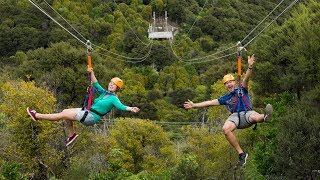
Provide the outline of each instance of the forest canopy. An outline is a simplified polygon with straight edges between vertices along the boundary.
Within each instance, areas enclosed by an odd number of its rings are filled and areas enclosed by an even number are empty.
[[[164,179],[277,179],[311,179],[320,177],[320,136],[319,132],[320,126],[320,3],[315,0],[294,1],[256,0],[118,0],[71,1],[67,0],[2,0],[0,8],[0,72],[1,101],[0,108],[0,179]],[[268,102],[274,106],[274,113],[270,122],[259,125],[257,130],[248,129],[236,132],[238,139],[250,154],[248,165],[243,169],[235,168],[237,156],[223,135],[221,127],[229,114],[225,107],[214,107],[185,110],[182,105],[187,99],[197,102],[218,98],[227,93],[221,81],[224,74],[237,72],[237,44],[240,40],[247,47],[242,52],[242,69],[248,68],[247,56],[254,54],[256,59],[249,87],[254,108],[260,113]],[[27,117],[26,108],[31,106],[44,113],[58,112],[65,108],[82,106],[88,84],[87,61],[87,39],[92,43],[92,63],[97,78],[103,87],[107,87],[110,79],[117,76],[124,80],[125,85],[118,95],[122,102],[129,106],[137,106],[142,110],[136,114],[114,110],[105,116],[103,121],[93,127],[85,127],[78,123],[74,126],[81,135],[72,149],[64,146],[67,136],[65,122],[34,122]],[[153,11],[157,20],[157,26],[164,26],[166,12],[169,26],[175,28],[174,39],[148,39],[148,29],[153,23]],[[56,22],[39,10],[35,4],[49,14]]]

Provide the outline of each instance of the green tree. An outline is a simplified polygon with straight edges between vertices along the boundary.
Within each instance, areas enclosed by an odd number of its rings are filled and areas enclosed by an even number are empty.
[[[15,180],[24,179],[28,179],[22,175],[20,171],[21,171],[21,165],[19,164],[15,164],[5,163],[2,168],[1,172],[2,178],[0,175],[0,179],[10,179]]]
[[[43,112],[53,112],[56,105],[55,100],[51,92],[46,89],[36,88],[34,82],[7,82],[2,87],[0,91],[6,95],[2,99],[2,103],[0,107],[1,112],[5,113],[8,118],[5,120],[6,128],[5,132],[9,132],[8,137],[12,140],[5,147],[1,153],[1,157],[20,164],[24,167],[23,173],[27,175],[31,178],[37,178],[41,179],[51,176],[54,169],[58,168],[59,165],[62,165],[61,158],[63,157],[63,153],[54,147],[59,145],[61,143],[59,139],[63,137],[61,132],[62,129],[50,122],[40,122],[34,123],[26,114],[26,107],[31,106]],[[29,174],[29,172],[34,172],[33,174]]]
[[[176,62],[178,63],[175,63],[170,66],[165,67],[160,73],[158,82],[162,91],[163,91],[167,94],[168,94],[174,90],[177,90],[186,89],[192,85],[192,77],[189,73],[187,68],[189,67],[187,66],[182,66],[184,65],[180,62]]]
[[[205,36],[198,39],[198,40],[201,47],[205,52],[210,52],[214,48],[217,46],[214,42],[211,37],[207,36]]]
[[[270,30],[268,34],[259,39],[256,50],[259,55],[259,59],[266,59],[257,65],[257,70],[260,72],[253,78],[260,83],[257,89],[259,93],[275,93],[285,91],[289,91],[296,94],[300,98],[302,93],[313,88],[313,82],[318,81],[319,69],[317,65],[319,61],[319,40],[320,36],[319,31],[319,22],[317,17],[319,17],[319,12],[311,10],[318,7],[319,3],[311,0],[307,5],[300,5],[298,9],[293,13],[292,17],[281,26],[274,26],[274,28]],[[270,82],[274,86],[264,87],[265,82]]]
[[[50,48],[44,49],[38,49],[34,51],[31,51],[27,53],[28,59],[25,61],[21,62],[19,70],[14,69],[13,72],[19,77],[25,77],[27,76],[36,81],[37,83],[48,87],[57,94],[57,99],[61,104],[63,106],[68,105],[74,103],[81,103],[83,99],[85,91],[86,86],[78,86],[82,84],[86,84],[87,79],[85,74],[86,66],[86,55],[68,44],[69,43],[59,43],[57,44],[52,44]],[[30,67],[30,63],[34,65]],[[15,58],[21,57],[20,55]]]
[[[186,5],[185,1],[171,0],[173,1],[168,1],[168,3],[166,9],[170,18],[171,19],[177,23],[182,23],[185,19],[185,10],[184,8]]]
[[[141,7],[142,9],[141,13],[140,13],[142,17],[146,20],[149,20],[151,18],[152,14],[152,7],[149,5],[145,5],[147,6],[143,6]]]
[[[44,32],[51,29],[48,26],[48,20],[43,19],[42,12],[33,10],[35,9],[31,4],[24,2],[16,0],[9,1],[5,0],[1,2],[0,10],[1,14],[0,36],[1,40],[0,45],[0,56],[8,56],[13,55],[16,51],[20,50],[25,51],[36,48],[41,47],[46,47],[48,42],[46,38],[48,32]]]
[[[270,158],[275,160],[274,164],[276,173],[276,175],[282,175],[289,179],[292,178],[304,178],[312,176],[312,171],[320,168],[319,162],[320,158],[315,154],[319,154],[318,144],[320,143],[320,136],[318,130],[320,127],[320,114],[312,108],[301,105],[297,105],[292,112],[283,114],[279,119],[279,132],[276,137],[277,147],[275,150],[275,154]]]
[[[187,180],[191,180],[198,179],[199,177],[199,172],[198,174],[199,166],[195,157],[191,155],[190,155],[186,157],[181,159],[181,160],[176,166],[173,171],[171,175],[173,180],[180,180],[182,179]]]
[[[177,106],[177,107],[181,107],[182,108],[185,101],[187,101],[189,99],[193,99],[196,95],[195,91],[192,89],[189,88],[185,89],[180,89],[173,91],[169,94],[169,97],[171,97],[171,103]]]
[[[233,162],[237,162],[237,155],[234,154],[234,151],[219,129],[220,128],[214,127],[214,129],[209,131],[209,127],[203,127],[199,128],[195,127],[187,126],[182,128],[182,132],[185,138],[186,145],[182,150],[185,154],[189,154],[193,155],[198,165],[198,168],[196,174],[200,179],[211,178],[224,179],[222,178],[232,179],[235,172],[233,170],[234,167]]]
[[[110,132],[111,136],[109,137],[114,140],[116,143],[114,147],[120,150],[123,155],[121,155],[120,159],[123,163],[122,168],[126,169],[131,172],[136,173],[145,170],[156,174],[160,172],[166,168],[172,166],[175,160],[174,155],[174,151],[169,139],[166,134],[160,126],[158,126],[151,122],[137,119],[121,119],[116,122],[114,127]]]
[[[167,66],[171,64],[175,61],[173,57],[173,55],[169,49],[169,48],[161,44],[156,43],[154,44],[153,45],[151,51],[150,59],[149,57],[146,62],[149,63],[145,65],[154,65],[158,70],[162,70],[165,66]]]
[[[164,3],[163,0],[152,0],[151,3],[153,11],[160,13],[163,12],[164,7]]]
[[[259,143],[258,150],[255,156],[258,166],[259,171],[264,175],[268,175],[272,177],[276,177],[281,176],[289,179],[295,177],[303,178],[312,176],[312,170],[319,168],[318,162],[319,160],[318,156],[314,156],[317,151],[317,145],[319,142],[319,135],[316,129],[320,127],[319,120],[319,112],[300,102],[289,101],[290,104],[294,104],[290,107],[283,107],[279,106],[279,111],[276,116],[275,127],[267,132],[268,143],[264,145]],[[285,103],[284,95],[281,103]],[[295,110],[289,112],[287,108]],[[269,156],[263,156],[267,154]]]
[[[219,23],[218,19],[215,17],[211,15],[207,15],[207,16],[202,17],[204,18],[199,19],[198,23],[200,28],[201,28],[202,32],[208,35],[215,35],[215,32],[214,32],[216,28]],[[215,40],[217,40],[217,38],[212,38]]]

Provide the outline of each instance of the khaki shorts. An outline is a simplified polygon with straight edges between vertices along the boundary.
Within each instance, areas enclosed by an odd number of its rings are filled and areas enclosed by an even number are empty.
[[[89,112],[86,117],[84,121],[81,123],[87,126],[95,125],[94,124],[94,116]],[[77,108],[78,112],[77,113],[76,118],[80,123],[80,121],[84,115],[84,113],[87,111],[85,110],[80,109],[82,108]]]
[[[246,111],[244,111],[240,112],[240,121],[239,118],[238,112],[232,114],[228,117],[227,121],[231,121],[231,122],[235,123],[235,124],[238,129],[242,129],[247,128],[253,125],[255,123],[252,123],[249,119],[250,115],[256,111],[251,110],[251,111],[244,112]]]

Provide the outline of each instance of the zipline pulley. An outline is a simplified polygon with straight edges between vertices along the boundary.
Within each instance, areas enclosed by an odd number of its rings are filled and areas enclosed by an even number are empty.
[[[87,53],[92,53],[93,49],[92,47],[92,43],[89,41],[91,40],[87,40],[86,44],[85,44],[87,48]]]

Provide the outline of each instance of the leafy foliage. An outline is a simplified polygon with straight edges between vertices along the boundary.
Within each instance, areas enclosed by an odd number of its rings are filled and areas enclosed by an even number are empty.
[[[118,153],[120,155],[118,160],[122,163],[122,168],[126,169],[131,172],[136,173],[145,170],[156,174],[160,172],[175,161],[173,148],[165,132],[158,126],[148,121],[144,121],[136,119],[128,120],[130,119],[122,119],[117,122],[111,132],[110,138],[114,139],[116,143],[115,148],[119,149]]]
[[[253,96],[255,107],[263,107],[265,103],[272,103],[275,111],[270,122],[259,125],[257,132],[250,129],[236,132],[241,145],[249,154],[248,166],[241,169],[236,168],[237,156],[220,131],[224,120],[228,116],[224,107],[186,110],[182,107],[183,102],[188,99],[198,102],[219,97],[225,93],[224,88],[219,80],[225,73],[233,73],[237,70],[236,57],[229,57],[217,60],[215,58],[234,52],[235,48],[219,54],[213,54],[232,46],[247,35],[279,2],[275,0],[245,0],[241,1],[231,0],[208,1],[202,0],[169,0],[63,1],[53,0],[47,2],[70,23],[68,24],[44,2],[36,2],[58,21],[84,41],[88,39],[94,44],[93,65],[97,78],[102,86],[106,87],[112,77],[118,76],[124,80],[126,86],[118,95],[122,102],[130,106],[137,106],[142,110],[136,114],[126,112],[112,111],[107,120],[90,128],[75,123],[80,135],[75,146],[69,149],[64,148],[63,123],[33,122],[27,116],[25,109],[28,105],[42,112],[47,113],[68,107],[81,106],[88,82],[86,68],[86,53],[83,44],[67,33],[26,0],[3,0],[0,4],[1,21],[0,28],[0,73],[1,100],[0,109],[0,160],[1,172],[0,179],[13,178],[46,179],[50,178],[75,179],[211,179],[291,179],[318,178],[314,170],[318,170],[319,118],[319,51],[319,14],[320,2],[313,0],[300,1],[249,44],[242,57],[255,53],[256,59],[252,77]],[[164,11],[168,11],[168,23],[179,29],[171,45],[166,41],[150,41],[147,36],[147,30],[154,10],[157,17],[163,18]],[[191,122],[209,122],[205,128],[185,127],[181,129],[179,123]],[[260,28],[244,40],[244,44],[255,36],[271,19],[267,19]],[[280,13],[290,2],[283,2],[270,18]],[[140,119],[148,119],[168,123],[164,129],[150,121]],[[210,61],[197,64],[199,60],[193,60],[189,63],[182,62],[191,58],[206,57],[200,60]],[[114,115],[124,117],[113,126]],[[69,25],[73,26],[78,32],[74,31]]]
[[[200,178],[197,176],[199,176],[197,172],[198,172],[199,166],[194,156],[188,156],[182,159],[181,158],[181,162],[179,162],[172,173],[172,179],[176,179],[176,180],[180,179],[184,179],[189,180],[196,179]]]
[[[61,133],[59,133],[59,127],[54,124],[47,122],[34,123],[30,118],[26,116],[26,109],[28,105],[44,112],[52,112],[55,105],[55,99],[51,93],[47,90],[35,87],[35,82],[7,82],[2,87],[1,92],[5,94],[2,101],[3,102],[0,106],[1,112],[6,113],[7,119],[5,120],[6,126],[5,132],[8,133],[7,137],[11,139],[10,143],[6,145],[1,153],[1,157],[5,157],[11,161],[20,163],[23,165],[25,173],[34,172],[32,176],[41,178],[42,177],[46,177],[57,164],[62,163],[59,159],[63,157],[63,154],[55,147],[59,146],[58,138],[61,138]]]

